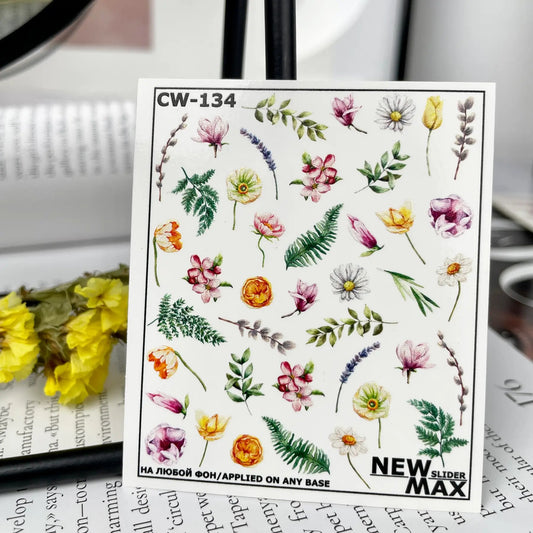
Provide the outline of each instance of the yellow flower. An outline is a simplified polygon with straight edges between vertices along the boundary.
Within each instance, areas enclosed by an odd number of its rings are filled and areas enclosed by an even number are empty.
[[[432,96],[427,99],[426,107],[423,114],[422,121],[425,127],[430,130],[434,130],[438,128],[442,125],[443,117],[443,103],[440,96]]]
[[[87,298],[87,307],[90,309],[98,309],[101,311],[100,316],[102,331],[107,332],[114,332],[127,329],[128,297],[128,286],[124,285],[120,279],[89,278],[87,285],[82,288],[79,284],[75,288],[75,293]]]
[[[389,210],[381,213],[375,213],[385,225],[389,232],[399,234],[408,232],[411,228],[414,222],[414,217],[412,213],[411,202],[407,202],[398,210],[390,207]]]
[[[49,396],[54,396],[58,391],[60,394],[59,403],[64,404],[77,403],[81,403],[91,394],[99,394],[103,389],[108,372],[109,356],[102,363],[91,371],[83,372],[79,373],[74,371],[70,361],[56,367],[52,373],[48,375],[44,390],[45,394]]]
[[[39,353],[39,338],[34,329],[34,316],[18,296],[13,292],[0,300],[0,382],[8,382],[14,379],[20,380],[26,378],[32,371]]]
[[[209,417],[202,411],[196,411],[197,429],[201,437],[208,441],[219,440],[223,435],[230,418],[231,417],[223,417],[216,414]]]

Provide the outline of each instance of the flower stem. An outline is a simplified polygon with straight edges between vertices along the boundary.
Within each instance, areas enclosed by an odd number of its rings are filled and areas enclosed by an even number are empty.
[[[198,380],[201,384],[204,389],[204,391],[208,391],[204,383],[197,373],[188,365],[179,353],[175,350],[174,351],[174,352],[181,362]]]
[[[414,246],[407,232],[405,234],[412,248],[418,257],[422,262],[425,266],[426,263]]]
[[[367,131],[365,131],[357,127],[353,124],[353,123],[349,125],[349,127],[353,127],[356,131],[360,133],[367,134]]]
[[[200,464],[199,462],[199,467],[201,467],[206,454],[207,448],[209,441],[206,440],[206,441],[203,453],[201,459]]]
[[[381,448],[381,428],[382,430],[381,418],[378,418],[379,429],[378,430],[378,448]]]
[[[430,166],[429,159],[429,146],[430,136],[433,130],[431,129],[429,129],[427,140],[426,151],[426,161],[428,173],[429,176],[431,176]]]
[[[288,314],[282,316],[281,318],[286,318],[291,316],[295,314],[298,310],[297,307],[294,311]]]
[[[273,177],[274,177],[275,189],[275,199],[278,200],[278,187],[277,178],[275,172],[276,171],[272,171]]]
[[[347,457],[350,465],[354,471],[361,480],[366,486],[369,490],[371,490],[370,486],[368,484],[363,478],[354,466],[350,458],[350,456],[351,455],[347,454]]]
[[[236,222],[236,209],[237,203],[238,202],[234,201],[233,214],[233,223],[232,230],[235,230]]]
[[[338,411],[338,408],[340,396],[341,391],[343,383],[341,383],[341,384],[338,391],[336,402],[335,413],[339,412]]]
[[[261,235],[258,241],[257,247],[258,245],[258,247],[261,252],[262,256],[262,267],[264,267],[265,259],[265,254],[263,250],[260,245],[261,241],[263,237],[263,235]]]
[[[159,279],[158,281],[157,266],[157,246],[156,239],[154,236],[153,240],[154,256],[154,271],[156,283],[158,287],[160,286]]]
[[[448,321],[449,323],[451,320],[455,310],[458,303],[461,292],[461,282],[459,281],[457,282],[458,286],[458,290],[454,305],[449,316]]]

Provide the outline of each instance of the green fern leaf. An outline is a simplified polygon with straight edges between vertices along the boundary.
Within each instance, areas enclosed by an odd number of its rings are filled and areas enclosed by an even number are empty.
[[[196,189],[192,188],[191,188],[184,191],[182,199],[182,204],[187,214],[191,214],[190,213],[193,207],[195,199],[196,199]]]
[[[322,220],[315,224],[312,229],[301,235],[288,248],[285,253],[285,260],[286,268],[293,267],[303,267],[315,264],[330,250],[336,238],[337,228],[337,220],[343,204],[338,204],[327,211]]]
[[[418,452],[420,456],[421,455],[426,455],[432,458],[437,458],[440,456],[439,451],[433,448],[424,448]]]
[[[201,186],[208,182],[210,178],[214,175],[215,171],[216,170],[212,169],[205,172],[205,173],[201,175],[195,174],[190,178],[191,183],[197,186]]]
[[[263,419],[267,425],[270,431],[273,444],[275,450],[281,457],[284,462],[300,473],[311,474],[326,472],[330,474],[330,461],[328,456],[320,449],[310,442],[297,437],[291,432],[284,429],[280,422],[269,417],[263,416]]]
[[[428,431],[420,426],[415,426],[415,428],[418,438],[425,444],[432,446],[439,444],[439,439],[438,434],[431,431]]]

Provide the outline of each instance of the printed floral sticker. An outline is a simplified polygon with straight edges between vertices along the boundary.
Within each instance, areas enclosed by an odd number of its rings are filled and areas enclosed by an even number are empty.
[[[490,175],[491,92],[484,85],[450,87],[440,84],[381,84],[376,88],[298,89],[289,84],[206,83],[172,83],[140,82],[153,100],[140,102],[139,146],[151,145],[136,160],[132,238],[132,327],[128,333],[128,405],[126,441],[132,463],[124,466],[132,484],[167,489],[313,501],[478,511],[482,436],[476,432],[483,415],[484,337],[487,257]],[[98,297],[84,328],[115,327],[113,290],[105,294],[105,325],[99,324]],[[98,342],[87,346],[81,333],[72,332],[67,340],[77,345],[80,366],[100,356]],[[458,491],[450,480],[465,482]]]

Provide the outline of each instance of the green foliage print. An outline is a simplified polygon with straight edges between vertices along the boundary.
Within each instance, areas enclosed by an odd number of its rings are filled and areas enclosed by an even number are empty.
[[[244,402],[250,414],[252,414],[249,408],[247,401],[251,396],[265,396],[261,391],[263,383],[252,384],[253,363],[245,364],[249,361],[251,354],[250,349],[246,348],[242,355],[231,354],[232,361],[228,362],[230,371],[226,374],[227,382],[224,389],[232,401],[237,402]],[[232,392],[232,389],[236,390],[238,392]]]

